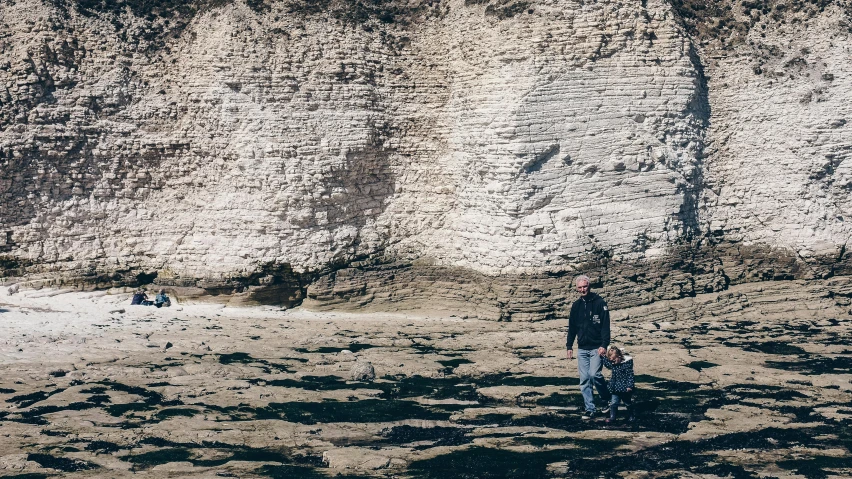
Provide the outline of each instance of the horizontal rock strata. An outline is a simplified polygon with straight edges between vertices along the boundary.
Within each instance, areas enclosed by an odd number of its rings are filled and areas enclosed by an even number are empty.
[[[210,295],[237,302],[298,304],[307,297],[314,308],[351,306],[460,308],[486,318],[538,319],[556,316],[570,298],[569,277],[584,271],[620,306],[723,289],[738,282],[785,278],[820,278],[847,273],[852,149],[849,55],[850,8],[845,2],[741,4],[671,1],[622,2],[473,0],[340,2],[258,1],[163,3],[18,0],[0,5],[0,276],[29,286],[68,285],[90,288],[155,282],[187,296]]]

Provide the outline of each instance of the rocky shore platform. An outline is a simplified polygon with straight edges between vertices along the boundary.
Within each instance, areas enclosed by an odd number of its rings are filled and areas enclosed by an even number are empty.
[[[581,420],[576,362],[565,359],[565,321],[486,321],[444,311],[361,313],[183,303],[162,309],[129,305],[130,295],[123,291],[82,292],[51,290],[0,292],[0,476],[27,478],[64,477],[178,477],[309,478],[396,477],[403,478],[718,477],[839,478],[852,476],[852,365],[850,287],[838,279],[813,281],[779,281],[736,285],[725,291],[613,311],[613,339],[636,358],[638,418],[634,424]]]

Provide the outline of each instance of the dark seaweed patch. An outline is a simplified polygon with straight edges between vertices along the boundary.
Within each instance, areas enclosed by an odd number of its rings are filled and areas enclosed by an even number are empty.
[[[570,445],[588,450],[612,453],[614,449],[630,442],[628,439],[623,438],[601,439],[579,439],[573,436],[565,436],[556,438],[552,437],[532,436],[522,436],[514,438],[514,442],[518,444],[525,444],[539,447],[543,447],[561,445]]]
[[[25,408],[42,401],[65,390],[65,388],[61,388],[51,391],[37,391],[29,394],[19,395],[6,400],[7,403],[17,403],[17,408]]]
[[[226,365],[233,364],[245,364],[249,365],[254,364],[259,364],[261,369],[267,374],[272,372],[273,370],[277,372],[292,372],[287,365],[278,364],[265,360],[251,357],[249,354],[241,352],[232,353],[219,355],[219,362]]]
[[[0,388],[0,394],[12,394],[16,392],[15,390],[6,388]]]
[[[577,381],[563,377],[531,376],[515,376],[509,373],[472,377],[461,377],[451,376],[439,378],[427,378],[419,375],[403,377],[388,377],[382,378],[387,382],[378,382],[370,384],[372,389],[379,389],[383,391],[382,398],[394,398],[425,397],[433,399],[455,399],[469,401],[489,402],[475,391],[479,388],[499,386],[526,386],[531,387],[554,386],[566,386]]]
[[[264,465],[255,470],[256,474],[269,477],[276,479],[292,479],[296,478],[309,479],[328,479],[328,476],[317,471],[313,468],[305,466],[291,465]],[[337,475],[333,477],[341,479],[356,477],[361,477],[359,476]]]
[[[181,362],[169,362],[171,363],[152,364],[148,367],[149,371],[163,371],[169,368],[179,366],[181,366],[185,363]],[[168,383],[164,384],[168,386]],[[153,384],[152,384],[148,386],[153,386]],[[167,343],[170,344],[172,343]]]
[[[517,478],[539,478],[547,476],[546,464],[564,460],[564,451],[548,451],[533,453],[521,453],[482,447],[473,447],[439,456],[432,459],[413,462],[410,466],[410,470],[415,478],[441,478],[452,477],[462,479]]]
[[[182,401],[176,400],[166,401],[160,393],[142,387],[134,386],[129,386],[121,383],[109,381],[99,381],[98,384],[109,388],[115,391],[119,391],[142,397],[142,402],[137,402],[121,404],[112,404],[104,409],[105,411],[112,416],[118,417],[130,412],[148,411],[154,409],[158,406],[176,406],[183,405]],[[126,423],[121,427],[137,427],[137,425]]]
[[[327,354],[338,353],[349,348],[345,347],[340,347],[324,346],[311,350],[304,348],[295,348],[295,351],[302,353],[308,354],[313,353]]]
[[[718,364],[706,361],[700,360],[698,361],[694,361],[687,364],[686,367],[700,371],[706,369],[718,366]]]
[[[757,431],[723,435],[710,439],[692,442],[688,441],[676,441],[645,449],[635,453],[626,453],[604,458],[585,457],[572,461],[572,471],[580,477],[593,477],[615,475],[620,472],[634,470],[652,470],[656,471],[687,470],[695,474],[712,474],[722,477],[753,478],[758,476],[736,465],[724,464],[709,465],[718,461],[713,451],[742,449],[757,450],[751,454],[757,455],[763,450],[772,451],[782,448],[797,446],[824,448],[828,445],[846,447],[849,442],[848,431],[834,426],[826,426],[810,429],[787,429],[769,428]],[[791,461],[786,464],[790,469],[803,467],[807,470],[809,459],[800,462]],[[818,461],[810,466],[835,467],[836,463],[830,460],[821,466]],[[836,440],[827,439],[822,435],[831,434],[830,430],[839,436]],[[804,474],[808,477],[820,477],[808,475]],[[595,470],[595,474],[588,473]]]
[[[93,394],[86,402],[75,402],[59,405],[37,406],[25,411],[20,412],[20,418],[16,421],[27,423],[43,425],[49,424],[42,416],[59,412],[72,410],[77,411],[103,407],[103,405],[111,402],[111,398],[105,394]],[[114,416],[120,416],[130,411],[140,411],[154,409],[156,405],[174,405],[175,401],[164,402],[158,393],[141,388],[127,386],[116,383],[103,382],[100,384],[108,384],[114,389],[142,396],[144,401],[125,404],[114,404],[104,408],[106,412]],[[34,404],[62,390],[58,390],[50,393],[40,391],[27,395],[16,397],[22,404]],[[97,386],[83,391],[102,393],[107,390],[104,386]]]
[[[83,461],[70,459],[62,457],[56,457],[48,454],[30,453],[27,457],[27,461],[32,461],[38,463],[41,467],[53,469],[65,472],[71,472],[94,469],[99,467],[97,465]]]
[[[172,462],[183,462],[188,461],[193,456],[190,450],[182,448],[169,448],[151,451],[137,455],[125,456],[122,459],[130,462],[144,469]]]
[[[571,474],[580,477],[598,477],[602,475],[606,477],[613,476],[619,472],[635,470],[654,470],[655,472],[688,470],[695,473],[716,473],[716,470],[708,470],[704,464],[712,463],[712,458],[705,454],[702,448],[689,447],[692,443],[669,443],[643,450],[641,454],[633,454],[615,455],[604,460],[596,458],[579,458],[571,463]],[[730,476],[737,478],[747,478],[756,477],[738,466],[726,466],[730,469],[721,477]]]
[[[199,411],[195,409],[189,408],[171,408],[169,409],[164,409],[157,412],[156,417],[161,420],[171,417],[181,416],[186,417],[191,417],[199,413]]]
[[[730,395],[729,400],[734,401],[738,399],[761,399],[790,400],[808,398],[808,396],[800,392],[790,389],[768,385],[737,385],[726,388]]]
[[[132,386],[125,385],[121,383],[108,381],[101,381],[97,383],[110,388],[115,391],[119,391],[135,395],[142,397],[145,403],[154,405],[155,404],[166,404],[163,399],[162,395],[156,391],[152,391],[142,387]],[[171,401],[167,405],[174,405],[179,404],[179,402]]]
[[[530,427],[538,427],[563,430],[564,431],[578,431],[597,428],[598,426],[593,422],[580,420],[576,415],[570,416],[555,412],[548,412],[543,414],[534,414],[513,418],[505,424],[507,426]]]
[[[529,410],[516,414],[488,413],[469,418],[463,418],[456,420],[460,424],[478,426],[517,427],[532,427],[554,429],[569,432],[577,432],[592,429],[597,429],[601,426],[598,422],[582,420],[578,414],[553,411],[549,411],[542,413],[534,413]],[[654,427],[647,429],[656,431],[670,429],[655,423]]]
[[[353,343],[349,345],[347,349],[354,353],[356,353],[360,351],[377,347],[377,346],[371,344],[363,343]]]
[[[634,397],[634,410],[637,414],[637,421],[634,426],[640,430],[649,430],[661,432],[678,433],[686,432],[690,422],[702,420],[707,410],[720,407],[725,404],[736,402],[739,399],[735,396],[728,397],[728,393],[722,389],[702,388],[700,384],[662,379],[651,376],[644,375],[636,379],[637,387]]]
[[[94,386],[81,390],[81,393],[96,394],[102,394],[106,392],[107,388],[103,386]]]
[[[479,387],[506,386],[526,386],[531,387],[554,386],[568,386],[576,384],[576,379],[570,378],[563,376],[543,376],[513,375],[509,373],[482,376],[478,378],[472,378],[471,381]]]
[[[598,426],[593,422],[581,420],[577,415],[571,416],[550,411],[542,414],[525,414],[519,415],[490,413],[481,415],[474,418],[458,420],[460,424],[475,425],[496,425],[499,427],[537,427],[555,429],[573,432],[596,428]]]
[[[482,426],[486,425],[504,427],[514,426],[513,420],[515,416],[511,414],[493,413],[487,413],[483,414],[480,414],[474,417],[467,418],[463,418],[456,420],[457,424],[476,426]]]
[[[99,406],[103,404],[111,403],[111,399],[108,395],[100,394],[96,394],[98,395],[93,395],[89,397],[87,402],[94,404]]]
[[[23,417],[17,420],[14,420],[8,417],[7,420],[13,421],[21,423],[45,426],[50,424],[48,421],[40,416],[33,416],[29,417]]]
[[[778,408],[778,412],[787,415],[791,415],[795,417],[795,422],[810,422],[814,419],[813,417],[816,413],[813,406],[784,405]]]
[[[105,441],[91,441],[85,448],[85,450],[98,453],[113,453],[118,451],[123,448],[117,444]]]
[[[382,436],[386,439],[382,442],[398,445],[410,444],[417,442],[430,442],[430,445],[421,445],[415,446],[415,449],[424,449],[432,447],[445,446],[456,446],[466,444],[472,441],[472,438],[466,435],[466,430],[461,428],[449,427],[435,427],[427,428],[402,425],[382,430]]]
[[[195,444],[189,444],[189,445],[172,441],[159,437],[147,437],[140,441],[140,444],[145,444],[154,446],[159,447],[168,448],[193,447]]]
[[[194,465],[200,467],[217,467],[231,461],[258,462],[270,462],[287,463],[296,462],[316,464],[318,462],[311,460],[307,460],[303,457],[299,457],[293,458],[282,452],[274,450],[250,448],[239,446],[233,446],[221,443],[206,443],[201,446],[207,449],[212,448],[221,450],[230,453],[229,457],[209,460],[190,460]]]
[[[548,406],[567,407],[582,402],[582,396],[578,393],[570,393],[566,394],[562,393],[554,393],[540,398],[535,401],[538,406]]]
[[[588,455],[593,456],[600,453],[598,448],[611,451],[612,443],[601,440],[599,445],[594,441],[577,448],[548,450],[529,452],[521,452],[477,446],[455,451],[429,459],[411,462],[409,471],[414,478],[425,479],[451,477],[461,479],[493,479],[500,478],[523,479],[537,479],[551,476],[547,470],[548,464],[570,460],[572,464],[574,459]],[[596,478],[599,471],[593,470]]]
[[[446,351],[442,351],[430,344],[422,343],[418,343],[414,342],[411,346],[418,354],[440,354],[445,356],[449,356]]]
[[[771,341],[764,342],[757,342],[746,345],[743,349],[748,351],[759,352],[775,355],[793,355],[806,354],[805,350],[797,346],[791,345],[787,343]]]
[[[396,378],[391,378],[392,382],[373,383],[372,388],[382,390],[381,398],[392,399],[418,397],[425,397],[433,399],[454,399],[468,401],[477,401],[481,399],[470,379],[455,377],[431,378],[416,375]]]
[[[794,331],[800,333],[812,333],[819,330],[818,328],[814,328],[811,324],[802,323],[800,324],[785,324],[784,328],[789,331]]]
[[[474,362],[467,359],[461,358],[455,358],[457,359],[444,360],[440,360],[437,362],[448,368],[453,369],[457,367],[462,364],[470,364]]]
[[[287,449],[267,449],[255,448],[218,442],[180,443],[157,437],[149,437],[139,442],[161,448],[141,454],[123,456],[124,459],[144,469],[171,462],[189,462],[198,467],[218,467],[231,461],[254,462],[274,462],[289,466],[280,470],[288,470],[306,472],[310,473],[316,467],[321,465],[321,458],[316,456],[300,455],[291,455]],[[205,452],[218,451],[224,455],[213,459],[202,459],[197,457],[196,450]]]
[[[61,406],[47,406],[35,407],[29,410],[20,413],[23,418],[31,418],[66,410],[84,410],[98,407],[98,404],[87,402],[76,402]]]
[[[349,383],[342,378],[335,376],[312,376],[304,376],[298,379],[278,379],[266,381],[266,386],[271,386],[291,388],[299,388],[314,391],[319,391],[362,388],[372,386],[368,383],[353,382]]]
[[[80,452],[80,449],[77,448],[72,446],[68,446],[58,447],[52,446],[48,448],[44,448],[47,450],[52,450],[54,449],[63,452]]]
[[[669,380],[660,380],[653,383],[653,387],[656,389],[661,389],[671,391],[682,392],[693,391],[699,389],[702,385],[694,383]]]
[[[636,383],[652,383],[663,380],[661,378],[645,374],[639,374],[635,375],[634,379]]]
[[[303,363],[307,363],[309,360],[305,358],[284,357],[283,357],[282,360],[295,361]]]
[[[514,443],[520,445],[529,445],[537,447],[559,446],[573,443],[577,440],[572,436],[554,437],[532,436],[525,436],[515,437],[512,435]]]
[[[443,411],[450,412],[458,412],[471,407],[470,404],[444,403],[438,404],[429,404],[430,409]]]
[[[434,411],[424,407],[413,401],[367,399],[369,400],[340,402],[332,401],[318,403],[314,402],[304,402],[270,403],[267,407],[259,408],[237,408],[238,412],[248,412],[258,419],[281,419],[291,422],[306,424],[341,422],[388,422],[409,419],[442,420],[449,420],[450,413]]]
[[[109,406],[105,409],[107,413],[115,417],[119,417],[128,412],[132,412],[147,411],[155,409],[155,406],[144,403],[126,403],[124,404],[114,404]]]
[[[766,361],[766,366],[777,369],[800,372],[810,375],[837,374],[845,374],[852,369],[852,357],[846,356],[829,357],[819,356],[817,357],[803,358],[793,361]]]
[[[821,456],[817,456],[809,459],[799,459],[779,461],[777,465],[782,468],[794,471],[797,474],[802,475],[809,479],[823,479],[836,474],[825,469],[845,470],[846,473],[852,471],[852,459],[848,456],[841,457]]]
[[[219,362],[222,364],[242,363],[249,364],[257,361],[248,354],[243,352],[234,352],[236,353],[222,354],[219,357]]]
[[[422,397],[433,399],[454,399],[466,401],[476,401],[482,403],[496,402],[478,394],[477,389],[481,388],[499,386],[524,386],[533,387],[556,386],[569,386],[575,383],[576,379],[557,376],[545,376],[513,375],[509,373],[503,373],[474,377],[467,377],[447,376],[439,378],[428,378],[418,375],[397,377],[385,376],[382,381],[369,384],[370,389],[378,389],[382,391],[381,397],[387,399]]]

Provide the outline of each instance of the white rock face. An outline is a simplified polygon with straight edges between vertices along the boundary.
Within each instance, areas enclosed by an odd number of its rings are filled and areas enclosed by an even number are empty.
[[[841,259],[850,231],[847,223],[852,148],[848,24],[838,5],[800,22],[751,29],[736,51],[725,53],[691,37],[669,2],[498,1],[392,2],[373,8],[277,1],[260,8],[239,2],[193,11],[143,13],[131,5],[118,12],[93,12],[69,3],[26,0],[0,5],[0,97],[0,250],[8,271],[55,282],[117,283],[142,272],[157,273],[158,283],[209,288],[240,277],[257,286],[278,280],[269,272],[284,265],[301,276],[294,288],[303,288],[313,275],[364,258],[381,257],[470,271],[492,277],[571,273],[593,263],[607,285],[607,260],[645,270],[686,247],[700,249],[716,243],[780,249],[804,260],[826,256]],[[689,271],[676,289],[687,295],[702,272]],[[333,277],[328,286],[364,296],[373,286],[337,286]],[[700,268],[718,278],[726,273],[713,265]]]
[[[427,171],[395,197],[383,219],[402,222],[409,227],[395,235],[403,240],[391,250],[411,255],[426,255],[445,265],[462,266],[491,274],[533,272],[563,268],[600,250],[641,258],[658,254],[689,227],[679,213],[695,193],[696,156],[703,146],[703,108],[697,71],[689,54],[690,45],[677,26],[668,7],[659,2],[646,8],[626,2],[622,5],[566,4],[537,6],[534,13],[504,22],[483,22],[479,12],[458,9],[456,16],[415,44],[417,58],[439,56],[450,95],[434,116],[439,143],[433,156],[416,167]],[[416,213],[426,208],[426,220]],[[446,39],[437,47],[434,39]]]
[[[710,135],[714,140],[714,148],[707,162],[705,177],[711,188],[706,191],[709,204],[710,230],[721,230],[731,241],[764,244],[793,250],[805,258],[821,255],[837,256],[850,237],[849,215],[852,210],[852,114],[849,92],[852,85],[852,67],[848,60],[852,54],[848,25],[848,14],[834,6],[804,26],[800,23],[781,24],[762,37],[755,28],[747,38],[757,46],[749,48],[754,53],[748,62],[734,56],[719,59],[712,74],[709,91],[712,111]]]

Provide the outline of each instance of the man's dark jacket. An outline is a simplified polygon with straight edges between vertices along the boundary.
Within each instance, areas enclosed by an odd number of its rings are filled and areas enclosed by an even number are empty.
[[[610,342],[610,318],[608,308],[605,301],[597,294],[590,292],[585,296],[575,301],[572,305],[569,317],[569,325],[566,344],[567,349],[573,349],[573,344],[576,337],[579,349],[591,350],[601,348],[607,348]]]

